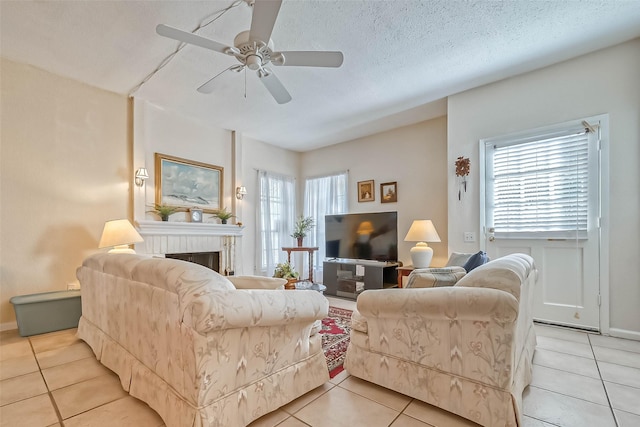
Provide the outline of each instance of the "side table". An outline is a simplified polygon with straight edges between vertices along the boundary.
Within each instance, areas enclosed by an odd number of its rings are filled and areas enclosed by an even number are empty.
[[[411,265],[407,266],[397,267],[398,279],[398,286],[399,288],[403,288],[403,277],[410,275],[413,270],[416,269],[412,266]]]
[[[290,263],[291,252],[308,252],[309,256],[309,272],[308,279],[302,279],[307,280],[313,284],[313,267],[314,265],[313,260],[313,256],[314,252],[318,250],[318,247],[282,247],[282,250],[287,252],[288,262]]]

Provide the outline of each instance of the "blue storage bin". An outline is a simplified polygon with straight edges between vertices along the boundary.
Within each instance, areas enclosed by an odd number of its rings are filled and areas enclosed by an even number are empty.
[[[12,297],[10,301],[13,305],[16,315],[19,333],[22,336],[28,336],[77,327],[82,313],[81,306],[81,299],[80,290],[67,290],[25,295]]]

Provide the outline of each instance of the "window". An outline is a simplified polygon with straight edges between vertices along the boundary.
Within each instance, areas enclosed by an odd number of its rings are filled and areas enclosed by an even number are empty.
[[[542,132],[531,132],[517,137],[497,138],[485,141],[485,169],[486,173],[485,192],[486,222],[488,228],[492,228],[496,238],[585,238],[590,225],[589,210],[590,189],[589,169],[593,164],[594,157],[590,149],[598,138],[583,126],[573,124]]]
[[[347,213],[347,204],[348,172],[345,171],[337,174],[320,177],[307,178],[305,184],[305,198],[304,215],[313,217],[316,225],[311,235],[307,237],[307,246],[318,246],[317,257],[314,265],[317,271],[313,273],[316,277],[320,277],[322,265],[321,262],[325,257],[325,226],[324,221],[325,215]]]
[[[286,261],[286,254],[280,248],[291,245],[291,239],[290,235],[295,221],[295,178],[263,171],[258,171],[259,187],[259,205],[257,223],[257,228],[256,263],[257,269],[256,273],[270,276],[273,272],[277,263]]]

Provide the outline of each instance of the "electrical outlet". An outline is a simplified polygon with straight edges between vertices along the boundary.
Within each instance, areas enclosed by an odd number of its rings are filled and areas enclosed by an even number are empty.
[[[468,243],[472,243],[476,241],[476,236],[475,232],[464,232],[464,242]]]

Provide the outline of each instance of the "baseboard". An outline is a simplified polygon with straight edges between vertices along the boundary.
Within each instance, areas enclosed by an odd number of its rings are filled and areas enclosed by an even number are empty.
[[[1,323],[0,325],[0,331],[5,331],[18,329],[17,321],[14,321],[12,322]]]
[[[609,335],[615,337],[629,339],[633,340],[640,341],[640,333],[639,331],[635,331],[623,329],[615,328],[610,328],[609,331]]]

